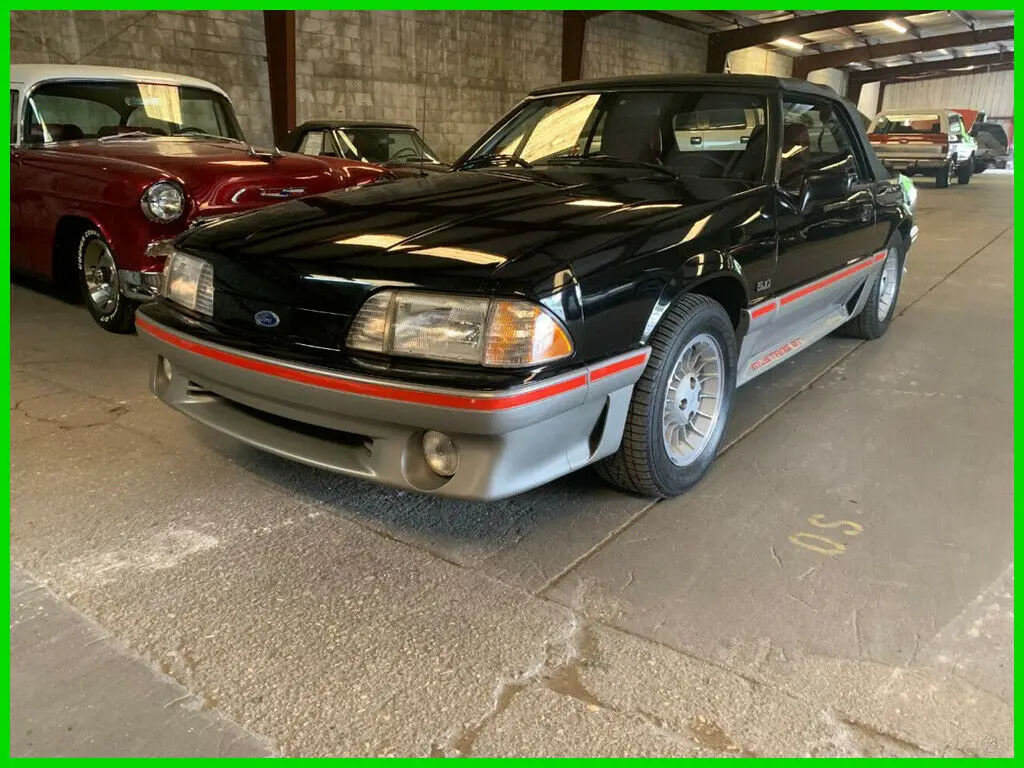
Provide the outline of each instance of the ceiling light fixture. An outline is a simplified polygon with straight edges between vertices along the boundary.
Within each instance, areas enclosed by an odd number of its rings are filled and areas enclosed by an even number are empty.
[[[885,19],[882,23],[886,26],[899,34],[903,34],[907,32],[907,26],[894,19]]]
[[[775,44],[792,50],[799,51],[803,49],[804,47],[803,43],[785,38],[780,38],[775,41]]]

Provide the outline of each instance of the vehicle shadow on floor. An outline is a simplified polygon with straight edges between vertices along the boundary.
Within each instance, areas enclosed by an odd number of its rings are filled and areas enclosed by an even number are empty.
[[[406,541],[414,542],[450,557],[456,554],[448,551],[451,545],[472,545],[471,549],[500,550],[538,532],[558,530],[584,536],[595,527],[616,527],[620,521],[649,505],[652,500],[627,494],[610,487],[589,466],[534,490],[508,498],[489,502],[466,501],[387,487],[300,464],[241,444],[227,446],[218,439],[214,450],[230,453],[229,458],[255,476],[285,493]],[[214,438],[203,429],[196,435],[212,447]]]
[[[212,434],[196,424],[193,434],[264,482],[308,502],[328,508],[331,512],[457,559],[462,559],[460,547],[489,551],[502,550],[526,539],[550,538],[551,542],[535,546],[552,549],[558,540],[566,550],[592,547],[655,500],[628,494],[609,485],[589,466],[531,491],[493,502],[471,502],[387,487],[300,464]],[[856,345],[849,339],[828,339],[765,374],[739,391],[722,446],[723,450],[751,430]]]

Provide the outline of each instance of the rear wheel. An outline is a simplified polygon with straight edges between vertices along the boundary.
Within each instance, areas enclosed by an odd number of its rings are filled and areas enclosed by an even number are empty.
[[[634,389],[621,445],[617,453],[599,463],[596,469],[605,479],[625,490],[656,498],[675,496],[692,487],[705,473],[716,455],[731,411],[737,375],[737,341],[731,320],[722,306],[710,298],[699,295],[685,295],[668,311],[651,340],[652,353],[647,367]]]
[[[901,237],[895,236],[887,249],[886,256],[881,269],[871,285],[868,298],[861,312],[841,327],[840,331],[842,335],[869,340],[881,337],[887,330],[894,314],[902,278],[902,267],[905,256],[905,247]]]
[[[96,323],[106,330],[115,333],[129,333],[133,331],[135,313],[138,303],[127,298],[121,292],[117,265],[112,249],[100,232],[91,229],[84,232],[79,242],[77,263],[79,281],[83,300]]]
[[[946,166],[937,172],[936,177],[936,186],[939,188],[945,188],[949,187],[953,168],[951,161]]]
[[[959,165],[957,172],[957,180],[959,184],[964,185],[969,184],[974,172],[973,158],[972,159]]]

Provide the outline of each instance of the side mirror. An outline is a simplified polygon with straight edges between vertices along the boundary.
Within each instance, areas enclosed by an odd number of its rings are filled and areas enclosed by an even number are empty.
[[[810,173],[805,178],[801,191],[800,204],[802,213],[808,213],[818,208],[823,204],[845,199],[849,196],[852,187],[853,177],[844,169],[839,171]]]

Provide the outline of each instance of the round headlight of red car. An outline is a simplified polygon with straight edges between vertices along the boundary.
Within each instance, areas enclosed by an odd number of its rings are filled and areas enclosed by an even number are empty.
[[[153,184],[145,190],[140,201],[140,205],[144,214],[150,219],[157,222],[170,222],[179,218],[185,210],[185,194],[178,184],[167,181],[161,181]]]

